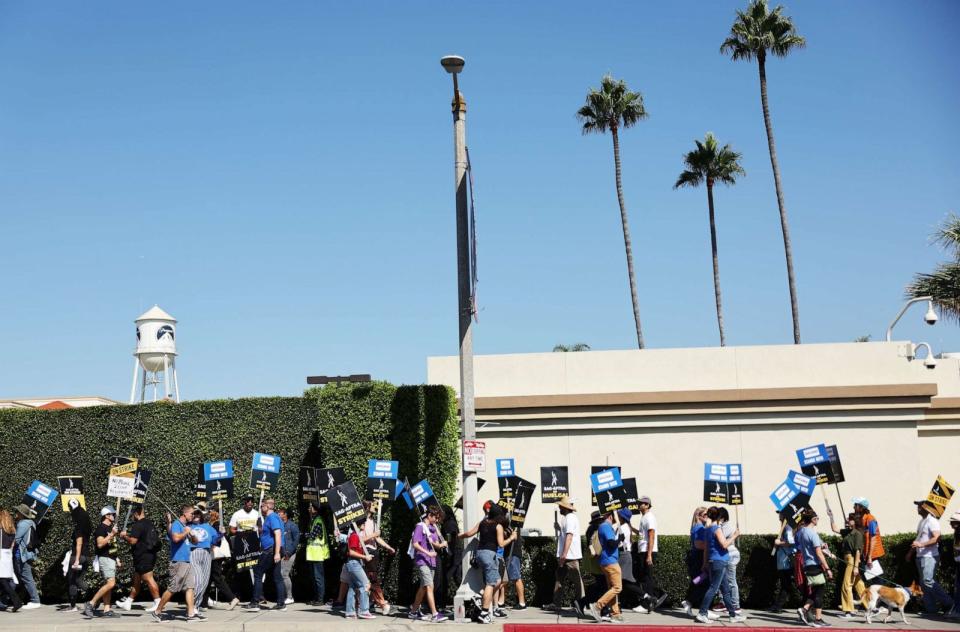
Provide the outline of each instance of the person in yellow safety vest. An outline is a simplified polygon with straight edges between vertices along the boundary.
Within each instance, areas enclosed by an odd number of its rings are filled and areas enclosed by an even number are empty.
[[[322,606],[325,602],[325,592],[324,563],[330,556],[330,549],[327,531],[321,511],[321,507],[317,501],[312,501],[307,510],[311,519],[310,530],[307,535],[306,560],[310,566],[314,582],[314,600],[307,604],[313,606]]]

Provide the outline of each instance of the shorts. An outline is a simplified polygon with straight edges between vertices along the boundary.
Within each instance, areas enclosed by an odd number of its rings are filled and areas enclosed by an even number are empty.
[[[432,587],[434,584],[434,570],[432,567],[425,565],[417,565],[417,574],[419,581],[419,585],[422,587]]]
[[[519,557],[511,556],[507,565],[506,573],[509,581],[516,581],[521,579],[521,561]]]
[[[104,556],[98,556],[98,563],[102,577],[107,580],[116,578],[116,571],[117,563],[115,559]]]
[[[494,586],[498,584],[501,578],[497,556],[495,551],[483,549],[478,549],[475,553],[475,557],[483,574],[484,584],[490,586]]]
[[[174,594],[194,588],[194,575],[191,566],[189,562],[172,562],[169,569],[168,584],[167,590]]]
[[[144,555],[134,558],[134,572],[142,575],[148,573],[153,572],[156,560],[156,556],[152,554]]]

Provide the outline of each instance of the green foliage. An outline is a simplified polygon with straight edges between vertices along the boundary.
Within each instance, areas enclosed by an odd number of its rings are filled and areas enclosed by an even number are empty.
[[[721,47],[721,53],[729,54],[733,60],[751,60],[755,58],[762,62],[768,52],[780,57],[785,57],[792,49],[805,47],[806,43],[805,39],[797,33],[791,18],[783,15],[783,7],[779,5],[770,11],[767,0],[752,0],[745,11],[737,10],[737,19],[731,27],[730,34]]]
[[[582,133],[605,133],[608,129],[627,128],[648,117],[645,109],[642,93],[630,91],[624,80],[617,80],[608,74],[602,78],[600,89],[590,89],[587,95],[585,104],[578,110],[577,115],[582,124]]]
[[[6,508],[16,505],[34,478],[56,487],[58,475],[83,476],[88,511],[96,524],[101,506],[117,502],[105,497],[109,457],[133,456],[154,473],[146,506],[148,515],[159,525],[165,512],[160,500],[175,510],[182,502],[193,502],[198,465],[206,460],[234,459],[236,494],[247,489],[252,452],[279,454],[283,463],[276,497],[279,506],[298,507],[298,472],[301,465],[342,466],[363,494],[368,458],[400,458],[402,475],[408,475],[413,483],[427,476],[441,502],[451,503],[460,466],[455,396],[450,388],[439,386],[395,386],[380,382],[371,384],[333,385],[309,391],[302,397],[236,399],[84,408],[55,411],[17,409],[0,411],[0,453],[8,456],[0,473],[0,500]],[[72,525],[58,499],[39,528],[42,541],[40,557],[35,566],[45,600],[64,599],[66,590],[59,563],[68,546]],[[122,547],[120,585],[128,585],[132,565],[127,547]],[[405,550],[412,524],[390,537],[399,550]],[[157,577],[162,584],[166,579],[167,551],[165,547],[157,564]],[[404,519],[410,521],[410,512],[396,508],[387,513]],[[239,506],[236,498],[223,504],[227,516]]]
[[[683,186],[698,186],[705,182],[711,185],[715,182],[731,185],[735,183],[738,176],[746,175],[739,163],[741,154],[732,150],[731,146],[727,144],[721,147],[713,133],[707,132],[704,141],[695,140],[696,149],[687,153],[684,157],[685,169],[680,175],[673,188],[679,188]]]
[[[956,322],[960,322],[960,217],[951,213],[933,235],[933,240],[950,254],[951,260],[938,264],[931,273],[918,273],[907,287],[906,292],[908,298],[916,298],[924,296],[931,296],[945,317]]]
[[[770,606],[777,590],[775,558],[771,554],[774,535],[744,535],[737,540],[741,558],[737,571],[741,602],[745,607],[762,609]],[[529,603],[539,606],[551,602],[554,579],[556,542],[553,538],[529,538],[524,538],[524,559],[521,568]],[[660,536],[656,576],[661,587],[670,594],[665,605],[678,607],[690,584],[685,562],[689,541],[688,536]],[[885,570],[884,578],[908,587],[916,576],[913,564],[904,559],[915,536],[911,534],[897,534],[883,537],[886,554],[879,562]],[[830,561],[837,581],[828,583],[824,598],[824,606],[829,609],[839,603],[839,584],[843,571],[842,563]],[[957,569],[952,563],[952,556],[945,553],[941,557],[943,563],[938,570],[938,580],[944,587],[952,586]],[[839,550],[839,538],[831,536],[823,538],[833,552]],[[952,536],[944,533],[942,551],[948,551],[952,546]],[[795,591],[787,605],[799,606],[799,594]],[[584,578],[585,583],[591,583],[592,579]],[[584,541],[583,552],[588,551]],[[637,604],[627,603],[628,608]],[[568,594],[565,604],[570,603]]]
[[[553,352],[579,352],[590,351],[591,349],[589,344],[580,342],[582,343],[575,343],[570,345],[562,344],[558,344],[553,347]]]

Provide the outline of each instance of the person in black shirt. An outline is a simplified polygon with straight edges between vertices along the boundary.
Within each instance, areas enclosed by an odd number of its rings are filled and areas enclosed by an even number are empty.
[[[71,499],[68,503],[71,519],[73,523],[73,529],[71,537],[71,556],[67,574],[68,594],[70,602],[70,612],[81,612],[76,603],[86,590],[85,578],[86,567],[89,561],[87,545],[92,531],[91,521],[86,511],[76,499]]]
[[[131,515],[134,521],[129,531],[120,532],[120,537],[132,546],[132,556],[134,564],[134,572],[130,594],[126,599],[117,602],[117,607],[129,611],[137,596],[140,592],[142,583],[146,583],[154,604],[146,610],[153,613],[159,603],[160,599],[159,587],[153,574],[157,553],[161,547],[159,538],[154,524],[146,518],[145,507],[141,504],[134,507]]]
[[[94,546],[101,574],[105,582],[90,601],[85,604],[83,616],[88,619],[92,619],[95,615],[95,608],[101,600],[104,607],[102,617],[119,617],[117,613],[111,609],[111,600],[112,592],[116,584],[116,571],[119,566],[117,540],[118,530],[116,526],[116,511],[113,507],[108,505],[101,510],[101,522],[94,531]]]

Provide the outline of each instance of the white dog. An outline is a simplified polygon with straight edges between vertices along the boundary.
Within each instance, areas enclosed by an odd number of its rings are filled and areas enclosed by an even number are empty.
[[[905,616],[904,609],[911,598],[909,591],[902,587],[888,587],[875,584],[866,588],[861,594],[861,602],[866,611],[866,619],[868,624],[872,623],[872,617],[879,601],[888,606],[889,610],[884,618],[883,623],[888,621],[894,609],[899,610],[903,624],[910,625]]]

